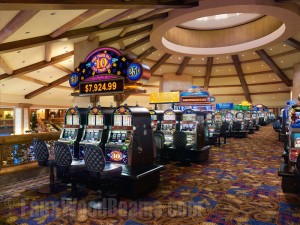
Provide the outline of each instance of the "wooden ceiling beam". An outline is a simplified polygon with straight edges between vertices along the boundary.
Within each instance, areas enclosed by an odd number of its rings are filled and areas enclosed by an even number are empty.
[[[77,25],[88,19],[104,10],[95,9],[91,9],[86,11],[80,15],[76,17],[70,21],[66,23],[65,24],[54,31],[49,35],[52,38],[58,37],[60,35],[64,33],[72,28]]]
[[[250,94],[249,89],[246,82],[242,69],[240,61],[238,55],[233,55],[231,56],[238,76],[244,92],[245,97],[248,102],[252,102],[252,100]]]
[[[154,47],[152,46],[145,51],[136,57],[141,60],[142,60],[148,56],[152,54],[151,53],[156,51],[157,49]]]
[[[128,10],[127,10],[107,20],[98,25],[99,28],[101,29],[106,27],[122,19],[123,19],[128,16],[135,13],[140,10],[134,9],[130,9]]]
[[[148,1],[134,0],[127,1],[121,0],[109,0],[111,1],[103,0],[85,0],[83,3],[81,0],[65,1],[41,0],[26,0],[26,4],[21,0],[0,0],[0,6],[1,10],[17,10],[30,9],[34,8],[35,9],[47,10],[60,9],[58,10],[67,9],[119,9],[138,8],[136,9],[155,8],[187,8],[197,6],[199,5],[198,0],[191,0],[187,1],[177,0],[163,0],[165,1],[157,0],[146,0]]]
[[[151,69],[151,73],[153,73],[163,64],[168,60],[171,55],[172,54],[166,53],[151,67],[150,71]]]
[[[136,18],[139,22],[140,21],[150,17],[156,14],[160,13],[166,9],[155,9],[151,11],[140,16]]]
[[[52,57],[52,44],[46,44],[45,47],[45,60],[46,62],[50,62]]]
[[[286,40],[285,43],[293,47],[298,50],[300,50],[300,42],[292,38],[290,38]]]
[[[129,29],[129,27],[125,27],[120,33],[120,34],[117,36],[122,37],[127,34],[127,33]]]
[[[20,28],[34,16],[40,11],[38,10],[34,9],[31,9],[27,10],[23,10],[18,13],[12,20],[8,22],[0,32],[0,43],[1,43],[14,33]],[[1,10],[3,10],[2,8]]]
[[[7,74],[0,75],[0,80],[16,78],[24,75],[31,72],[47,67],[51,65],[59,63],[66,60],[70,58],[74,53],[73,51],[57,56],[52,58],[50,62],[42,61],[25,67],[15,70],[11,75]]]
[[[7,65],[9,64],[3,59],[1,55],[0,56],[0,68],[2,68],[5,72],[6,73],[10,75],[13,73],[13,69],[9,66],[11,65]]]
[[[267,53],[262,49],[256,51],[257,53],[273,71],[273,72],[277,74],[280,79],[289,87],[291,87],[292,86],[292,82],[287,76],[272,59],[273,58],[269,57]]]
[[[53,64],[52,66],[64,72],[69,74],[73,73],[73,71],[59,64]]]
[[[113,24],[102,29],[101,29],[96,26],[87,27],[68,31],[56,38],[52,38],[47,35],[21,40],[10,42],[0,44],[0,54],[6,53],[14,51],[21,50],[38,46],[43,45],[47,43],[54,43],[60,41],[69,40],[81,37],[85,37],[96,33],[116,30],[131,26],[153,23],[167,17],[168,13],[161,13],[163,14],[158,14],[141,21],[137,21],[136,19],[132,19],[120,21]]]
[[[58,79],[48,84],[50,85],[43,87],[42,87],[30,93],[25,95],[25,99],[30,99],[38,95],[43,93],[44,92],[57,86],[69,80],[69,75],[70,74],[66,75],[65,76]]]
[[[185,57],[184,58],[181,63],[176,73],[176,75],[181,75],[191,59],[192,58],[187,56]]]
[[[272,82],[258,83],[248,84],[248,86],[252,86],[267,85],[281,84],[285,84],[281,81],[274,81],[276,82]],[[242,86],[240,85],[221,85],[219,86],[209,86],[209,88],[224,88],[231,87],[235,87],[237,88]]]
[[[207,60],[206,67],[205,78],[204,85],[204,89],[206,89],[207,91],[208,88],[211,75],[212,68],[213,64],[213,57],[208,57]]]
[[[33,78],[25,76],[20,77],[16,78],[19,79],[33,83],[38,84],[44,86],[49,86],[49,83]],[[71,93],[74,89],[73,88],[60,85],[59,85],[55,87],[57,88],[67,90],[69,90]]]
[[[134,49],[140,46],[149,42],[150,40],[150,36],[147,36],[143,38],[138,40],[135,42],[130,44],[125,47],[125,51],[129,51]]]
[[[116,43],[121,40],[125,40],[130,38],[135,37],[142,34],[149,33],[150,33],[152,29],[152,25],[148,25],[150,26],[143,27],[129,32],[125,35],[121,37],[122,36],[118,36],[110,38],[109,38],[100,42],[99,45],[99,46],[110,45],[114,43]]]

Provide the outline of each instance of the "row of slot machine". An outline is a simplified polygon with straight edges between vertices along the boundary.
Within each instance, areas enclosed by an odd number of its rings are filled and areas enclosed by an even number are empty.
[[[210,126],[220,127],[223,122],[227,122],[231,127],[233,122],[240,122],[242,127],[241,129],[246,129],[250,124],[250,126],[259,124],[259,117],[262,116],[262,115],[254,111],[254,112],[247,111],[245,112],[240,111],[234,112],[236,111],[232,111],[222,112],[218,111],[216,112],[208,112],[207,115],[207,125]]]
[[[127,169],[134,170],[154,166],[154,156],[151,125],[151,119],[149,111],[143,107],[133,107],[121,106],[116,108],[107,107],[78,108],[76,107],[68,109],[65,116],[65,124],[58,141],[67,143],[72,154],[74,160],[80,160],[84,159],[84,150],[85,145],[95,145],[100,146],[104,154],[106,162],[119,163],[128,167]]]
[[[153,130],[160,130],[164,133],[165,141],[165,146],[171,146],[173,141],[173,135],[174,131],[179,130],[185,132],[187,135],[187,143],[193,146],[194,149],[199,149],[205,145],[205,129],[204,131],[205,126],[206,112],[201,111],[196,109],[187,109],[183,111],[179,110],[168,109],[164,111],[160,110],[150,110],[151,117],[152,121],[151,125]]]

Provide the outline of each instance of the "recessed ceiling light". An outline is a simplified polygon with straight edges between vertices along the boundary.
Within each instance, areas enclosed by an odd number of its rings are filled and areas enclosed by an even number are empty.
[[[243,57],[246,55],[242,54]]]
[[[273,98],[275,98],[274,95]]]
[[[169,58],[172,59],[172,56]]]
[[[158,56],[161,56],[161,54],[158,54]]]
[[[217,70],[216,68],[216,72],[219,72],[218,68]]]
[[[67,49],[67,47],[65,45],[63,49]]]
[[[22,63],[25,63],[27,61],[22,61]]]
[[[226,58],[229,59],[228,55]]]
[[[40,72],[38,69],[37,73],[41,73]]]
[[[231,69],[228,70],[231,71]]]
[[[49,92],[48,94],[50,95],[52,93]]]
[[[2,84],[2,86],[5,86],[5,84]]]
[[[273,81],[275,80],[274,78]]]
[[[192,58],[193,61],[196,59]]]
[[[144,50],[145,50],[145,48],[141,49]]]
[[[72,60],[69,60],[69,62],[72,62]]]
[[[272,48],[269,49],[272,51]]]
[[[180,60],[182,58],[179,57],[178,59]]]
[[[26,32],[25,33],[25,34],[29,34],[31,32],[28,31]]]
[[[254,51],[253,55],[257,54],[255,53]]]
[[[255,81],[252,82],[255,83]]]
[[[270,74],[269,76],[271,77],[273,75]]]
[[[281,60],[281,63],[283,63],[283,60]]]
[[[52,78],[52,76],[49,77]]]
[[[218,60],[220,58],[217,57],[216,59]]]
[[[21,53],[20,49],[18,52],[17,50],[17,53]]]
[[[201,70],[197,71],[200,72],[201,72]]]
[[[57,14],[55,13],[57,12],[53,12],[49,15],[53,15],[52,16]]]
[[[263,67],[265,65],[262,64],[261,66]]]
[[[285,47],[287,45],[284,44],[283,46]]]
[[[138,39],[135,38],[134,40],[136,41]]]
[[[281,89],[280,87],[279,90]]]
[[[27,90],[25,88],[22,90]]]
[[[247,70],[248,69],[251,67],[247,66]]]
[[[163,69],[160,68],[159,70],[161,71]]]
[[[261,90],[256,90],[259,92]]]
[[[204,58],[201,59],[204,60]]]

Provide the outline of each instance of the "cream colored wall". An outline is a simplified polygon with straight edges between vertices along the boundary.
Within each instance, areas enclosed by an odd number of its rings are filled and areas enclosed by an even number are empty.
[[[292,95],[292,99],[296,101],[296,102],[298,101],[298,97],[300,93],[300,63],[296,64],[295,63],[294,68],[293,80]]]

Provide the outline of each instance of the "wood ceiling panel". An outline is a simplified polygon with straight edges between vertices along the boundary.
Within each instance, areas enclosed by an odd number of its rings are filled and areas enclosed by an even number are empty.
[[[1,93],[3,94],[22,95],[26,95],[27,93],[32,91],[41,87],[43,87],[42,85],[18,79],[11,79],[9,80],[1,81]],[[20,85],[21,84],[23,85]]]
[[[270,56],[272,57],[272,56],[280,54],[293,50],[294,48],[290,46],[287,44],[280,42],[282,43],[278,43],[267,48],[264,48],[265,52]]]
[[[13,34],[4,41],[4,43],[13,41],[26,39],[39,36],[46,35],[50,34],[52,32],[63,25],[63,24],[76,17],[82,13],[86,11],[87,10],[43,10],[38,13],[31,19]],[[53,14],[55,15],[50,15]]]
[[[73,30],[88,27],[92,26],[96,26],[107,20],[112,18],[117,15],[122,13],[123,12],[124,12],[128,9],[105,9],[98,14],[81,23],[77,25],[70,30]]]
[[[197,78],[193,77],[193,85],[203,87],[204,85],[204,83],[205,79],[203,78]]]
[[[16,52],[13,52],[2,54],[3,59],[8,62],[10,62],[9,64],[13,70],[19,69],[33,64],[37,62],[39,62],[45,60],[45,50],[44,46],[41,46],[37,47],[31,48]]]
[[[285,87],[287,86],[283,83],[279,84],[273,84],[257,85],[248,85],[248,86],[250,93],[268,92],[272,92],[276,93],[276,91],[288,91],[291,89],[287,87]]]
[[[281,81],[281,79],[274,73],[267,73],[269,74],[265,74],[257,76],[245,76],[245,79],[248,85],[249,84],[261,83],[270,82]]]
[[[293,67],[294,65],[295,64],[300,63],[300,50],[299,52],[292,54],[287,55],[282,57],[279,57],[272,60],[281,68]]]
[[[149,32],[139,35],[136,36],[125,40],[123,41],[125,45],[126,46],[127,46],[138,41],[138,40],[142,40],[141,39],[146,37],[149,36],[150,32]],[[147,43],[149,43],[148,41]]]
[[[213,95],[218,94],[225,94],[223,93],[230,94],[234,94],[243,93],[243,91],[242,87],[228,87],[224,86],[221,88],[208,88],[209,92]]]
[[[48,83],[50,83],[60,78],[65,75],[66,75],[66,73],[58,69],[53,66],[49,66],[49,67],[44,68],[37,71],[32,72],[25,75],[28,77],[39,79],[44,81]]]
[[[224,56],[218,56],[214,57],[214,64],[219,64],[228,63],[232,63],[232,59],[231,59],[230,55],[224,55],[226,56],[222,55]]]
[[[214,60],[214,65],[212,69],[212,76],[216,76],[229,75],[236,74],[236,72],[234,66],[235,65],[221,66],[217,66]]]
[[[243,70],[245,74],[249,73],[258,72],[270,71],[271,70],[270,68],[264,61],[260,60],[260,61],[248,63],[242,63],[241,65]]]
[[[205,68],[203,67],[191,67],[187,66],[184,71],[184,73],[193,75],[194,76],[199,76],[204,77],[205,75]]]
[[[254,51],[247,51],[245,52],[244,52],[237,54],[241,62],[249,60],[260,59],[260,58],[256,52]]]
[[[1,30],[16,16],[19,12],[19,10],[5,11],[0,10],[1,19],[0,20],[0,30]]]
[[[226,78],[218,78],[212,77],[210,80],[209,86],[214,86],[231,85],[240,85],[240,82],[238,76],[234,77],[230,77],[230,79]]]

